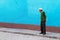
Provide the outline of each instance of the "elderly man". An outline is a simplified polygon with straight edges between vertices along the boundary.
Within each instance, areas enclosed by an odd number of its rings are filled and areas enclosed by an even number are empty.
[[[39,12],[41,13],[41,33],[39,33],[45,35],[46,33],[46,17],[45,13],[42,8],[39,8]]]

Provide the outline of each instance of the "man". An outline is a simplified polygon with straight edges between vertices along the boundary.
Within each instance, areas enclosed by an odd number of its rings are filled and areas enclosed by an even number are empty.
[[[39,8],[39,12],[41,13],[41,33],[39,33],[45,35],[46,33],[46,17],[45,12],[41,9],[43,8]]]

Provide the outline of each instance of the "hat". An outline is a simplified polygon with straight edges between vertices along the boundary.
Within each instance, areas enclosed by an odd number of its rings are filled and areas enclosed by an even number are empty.
[[[42,10],[42,8],[39,8],[39,10]]]

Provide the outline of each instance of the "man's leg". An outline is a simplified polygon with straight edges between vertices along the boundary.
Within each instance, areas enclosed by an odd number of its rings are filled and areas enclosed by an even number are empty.
[[[47,23],[43,22],[43,34],[46,34],[46,24]]]
[[[41,25],[40,30],[41,28],[41,33],[39,34],[43,34],[43,22],[41,20]]]

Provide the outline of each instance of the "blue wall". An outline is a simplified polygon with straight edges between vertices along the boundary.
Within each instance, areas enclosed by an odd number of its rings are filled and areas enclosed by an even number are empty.
[[[59,0],[55,1],[57,0],[0,0],[0,22],[14,23],[19,24],[29,24],[36,25],[40,25],[40,14],[38,8],[42,7],[45,12],[46,12],[47,20],[47,26],[60,26],[60,18],[59,20],[60,16],[60,1]]]
[[[0,0],[0,22],[4,22],[13,23],[25,23],[24,20],[25,22],[25,18],[27,15],[27,0]]]

